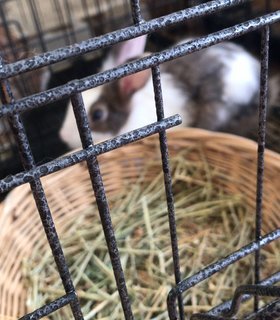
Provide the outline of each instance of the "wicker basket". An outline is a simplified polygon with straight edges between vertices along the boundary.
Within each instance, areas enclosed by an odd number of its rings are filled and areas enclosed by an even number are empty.
[[[47,244],[31,193],[28,185],[23,185],[12,191],[0,207],[0,319],[15,319],[26,313],[26,293],[22,279],[22,258],[28,258],[34,246],[47,246]],[[225,179],[217,180],[217,184],[222,185],[228,193],[240,193],[245,194],[250,207],[255,208],[257,145],[252,141],[231,135],[212,133],[198,129],[179,129],[168,132],[168,139],[171,155],[183,149],[191,146],[196,148],[187,155],[194,160],[198,157],[197,146],[202,148],[208,161],[213,167],[217,167],[230,177],[229,181]],[[85,164],[79,164],[56,173],[42,179],[57,228],[59,234],[63,233],[68,227],[67,220],[88,207],[94,200],[91,185]],[[149,138],[100,156],[99,160],[108,197],[116,193],[127,185],[127,181],[133,182],[138,176],[147,158],[160,157],[157,135]],[[280,181],[279,177],[280,167],[280,155],[270,151],[266,151],[265,158],[265,172],[263,204],[264,208],[264,222],[263,227],[265,232],[270,231],[276,227],[280,212]]]

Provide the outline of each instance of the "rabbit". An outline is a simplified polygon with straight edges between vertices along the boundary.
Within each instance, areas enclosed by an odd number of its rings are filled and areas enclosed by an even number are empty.
[[[230,132],[246,136],[247,127],[257,124],[257,109],[259,98],[260,67],[258,60],[239,45],[229,42],[224,42],[172,61],[164,63],[160,66],[164,108],[166,118],[177,113],[181,115],[183,126],[203,128],[209,130]],[[88,90],[82,93],[84,102],[93,136],[94,142],[99,142],[113,137],[156,121],[155,105],[151,71],[148,69],[125,77],[105,85]],[[103,71],[120,64],[136,56],[144,56],[145,40],[144,36],[141,40],[136,38],[122,44],[118,52],[110,55],[103,65]],[[69,103],[65,119],[60,131],[61,138],[72,148],[77,148],[81,145],[71,105]],[[189,38],[178,43],[187,42]]]

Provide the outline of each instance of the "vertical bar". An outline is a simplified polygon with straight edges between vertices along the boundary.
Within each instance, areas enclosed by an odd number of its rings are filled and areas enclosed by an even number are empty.
[[[72,12],[69,1],[68,0],[64,2],[65,10],[66,15],[67,15],[70,32],[68,30],[68,25],[64,27],[67,27],[67,29],[65,29],[65,33],[66,32],[69,39],[71,45],[71,42],[77,42],[78,40],[76,36],[76,33],[74,27],[74,23],[73,18],[71,12]],[[71,39],[72,37],[72,41]],[[65,22],[64,23],[65,25]]]
[[[131,5],[132,15],[133,21],[135,25],[139,25],[143,20],[141,13],[141,9],[140,7],[139,0],[131,0]]]
[[[173,260],[173,264],[176,286],[181,280],[179,254],[177,234],[176,225],[176,221],[174,203],[174,198],[172,190],[172,181],[170,168],[169,163],[169,155],[167,141],[166,131],[164,131],[159,133],[160,148],[161,152],[163,173],[164,173],[164,179],[166,194],[170,233],[172,250]],[[154,87],[157,118],[158,121],[162,120],[164,117],[163,101],[162,94],[160,74],[160,69],[158,65],[152,68],[153,85]],[[184,318],[184,309],[182,296],[180,293],[178,296],[178,302],[180,319],[183,320]]]
[[[30,185],[35,202],[51,249],[66,293],[76,293],[65,258],[56,230],[43,188],[40,179],[38,178],[29,183]],[[10,116],[9,122],[19,150],[22,164],[25,170],[29,170],[35,168],[36,165],[32,153],[25,131],[24,127],[18,114]],[[0,84],[1,96],[1,100],[3,104],[15,102],[9,86],[8,80],[3,80]],[[83,320],[83,317],[77,297],[70,304],[75,320]],[[0,56],[0,69],[3,65],[3,61]]]
[[[89,14],[88,3],[87,5],[87,0],[81,0],[81,4],[83,9],[83,16],[88,19],[90,18]]]
[[[260,94],[259,117],[258,141],[257,177],[256,200],[256,226],[255,237],[256,241],[261,241],[262,211],[263,189],[264,167],[265,136],[266,126],[267,100],[268,100],[268,71],[269,49],[269,26],[267,25],[262,29],[261,44],[261,63],[260,86]],[[260,281],[260,247],[255,254],[255,284],[258,284]],[[256,312],[258,309],[258,296],[255,297],[254,308]]]
[[[117,28],[119,28],[118,21],[118,15],[115,10],[117,5],[118,5],[116,0],[114,4],[112,3],[114,2],[108,1],[107,0],[106,13],[111,18],[109,19],[110,23],[110,27],[109,31],[114,30]]]
[[[94,7],[97,8],[98,14],[98,15],[102,13],[103,10],[102,9],[101,4],[99,0],[95,0],[95,2]]]
[[[15,61],[19,58],[20,54],[16,49],[15,46],[16,44],[10,29],[9,29],[8,25],[7,16],[5,13],[5,7],[4,9],[1,3],[0,8],[0,15],[2,22],[3,20],[3,25],[5,32],[5,36],[7,36],[8,42],[11,48],[11,51],[13,56],[13,60]],[[26,87],[26,82],[24,81],[19,82],[18,79],[14,78],[18,88],[19,92],[23,95],[24,95],[24,93],[28,92],[27,85]],[[22,76],[23,80],[26,78],[23,74]]]
[[[174,200],[172,190],[172,182],[170,170],[169,165],[169,156],[168,152],[166,131],[159,133],[160,146],[162,158],[162,166],[164,174],[164,179],[166,194],[167,205],[169,221],[169,225],[173,258],[174,271],[175,279],[175,283],[178,284],[181,280],[180,268],[179,261],[179,254],[177,236],[176,229],[176,225],[174,205]],[[155,95],[157,117],[158,121],[162,120],[164,116],[161,85],[160,76],[159,66],[155,66],[157,67],[152,68],[153,82]],[[131,0],[131,8],[133,21],[135,25],[139,25],[143,20],[140,7],[139,0]],[[180,319],[183,320],[184,318],[184,313],[182,296],[179,293],[178,300]]]
[[[20,19],[18,20],[22,21],[23,26],[24,25],[28,25],[29,19],[30,19],[26,12],[26,5],[24,5],[24,1],[17,1],[18,11],[20,15]],[[27,38],[29,35],[30,34],[27,34]]]
[[[98,161],[96,156],[92,155],[87,160],[87,164],[95,196],[106,241],[112,265],[117,286],[119,293],[124,314],[126,320],[133,320],[134,318],[132,313],[130,299],[128,295],[124,273],[122,267],[118,248],[110,215],[110,210],[106,196]],[[83,148],[87,148],[93,145],[93,141],[88,123],[87,117],[81,93],[77,93],[71,97],[71,100]]]
[[[0,4],[0,11],[2,23],[2,24],[4,28],[6,38],[7,36],[8,43],[11,48],[10,47],[14,60],[16,61],[19,57],[18,51],[16,50],[15,45],[15,40],[12,35],[11,31],[8,26],[7,16],[6,15],[2,4]],[[9,48],[5,48],[5,50],[7,49]],[[9,62],[11,62],[10,60]]]
[[[47,47],[45,43],[44,36],[42,31],[42,27],[41,25],[39,16],[37,8],[35,3],[34,0],[30,0],[29,3],[29,7],[31,11],[34,25],[39,39],[42,51],[45,52],[47,51]]]

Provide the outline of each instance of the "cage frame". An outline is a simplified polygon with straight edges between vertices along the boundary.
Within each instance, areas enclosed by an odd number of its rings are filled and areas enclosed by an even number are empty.
[[[130,303],[110,216],[110,212],[98,163],[98,155],[115,149],[158,132],[162,157],[162,165],[164,176],[173,255],[175,284],[168,296],[167,303],[169,318],[173,320],[185,318],[183,307],[182,294],[192,286],[205,279],[248,254],[255,253],[255,286],[238,289],[232,305],[238,304],[239,295],[251,293],[257,297],[261,295],[275,295],[279,298],[279,290],[272,287],[272,282],[279,278],[279,274],[260,283],[259,272],[260,250],[262,246],[280,237],[280,228],[261,237],[262,205],[265,139],[265,125],[267,97],[269,38],[269,25],[280,21],[280,11],[272,12],[225,29],[124,64],[118,67],[95,74],[79,80],[74,80],[55,88],[16,100],[9,85],[9,78],[36,69],[103,48],[109,47],[120,42],[154,32],[190,19],[200,17],[247,2],[246,0],[215,0],[147,21],[142,19],[139,0],[131,0],[131,8],[134,25],[99,36],[71,45],[7,64],[0,60],[1,99],[0,118],[7,117],[17,143],[23,166],[25,171],[12,175],[0,180],[0,193],[6,192],[22,184],[29,183],[65,290],[65,295],[50,303],[19,319],[39,319],[70,303],[75,320],[83,318],[78,299],[56,230],[40,178],[86,160],[97,203],[121,301],[125,319],[134,319]],[[164,118],[164,106],[162,98],[159,64],[198,51],[226,40],[230,40],[263,27],[261,49],[261,92],[260,96],[258,157],[256,201],[256,230],[255,241],[200,271],[187,279],[181,279],[176,230],[176,219],[170,170],[166,130],[181,123],[180,115],[175,115],[169,118]],[[80,92],[149,68],[152,69],[157,122],[98,144],[93,143],[82,98]],[[20,115],[24,111],[43,106],[66,97],[71,97],[73,107],[83,147],[82,149],[39,166],[35,163]],[[222,319],[218,314],[228,312],[231,304],[225,304],[203,315],[194,315],[191,319]],[[256,317],[268,310],[258,310],[258,298],[255,302]],[[277,302],[273,309],[278,307]]]

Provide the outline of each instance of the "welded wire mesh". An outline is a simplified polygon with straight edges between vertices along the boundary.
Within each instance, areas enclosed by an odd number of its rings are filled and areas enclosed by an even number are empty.
[[[244,21],[237,25],[220,30],[174,47],[157,52],[115,68],[74,80],[47,90],[24,96],[15,100],[13,88],[13,77],[45,67],[55,68],[59,63],[69,59],[107,48],[122,41],[163,30],[198,17],[207,16],[234,6],[244,6],[250,1],[236,0],[218,0],[210,1],[183,9],[179,3],[178,12],[172,12],[163,17],[144,20],[140,3],[136,0],[128,2],[113,2],[117,9],[109,1],[83,1],[77,6],[77,1],[49,1],[53,14],[53,21],[44,20],[39,2],[31,1],[22,2],[10,0],[1,2],[2,19],[9,19],[9,5],[20,4],[15,20],[20,19],[26,22],[25,28],[29,31],[31,44],[38,40],[38,51],[29,57],[14,56],[13,62],[7,62],[2,58],[0,63],[1,95],[0,119],[6,119],[2,131],[6,129],[6,121],[10,125],[12,136],[17,146],[24,171],[9,175],[0,181],[0,192],[4,193],[22,184],[29,183],[65,290],[65,295],[20,319],[39,319],[69,304],[75,319],[84,319],[78,297],[70,275],[41,180],[42,177],[70,166],[86,161],[101,220],[125,319],[134,318],[111,218],[98,162],[98,155],[105,153],[156,133],[159,135],[168,211],[174,267],[174,286],[168,295],[167,307],[170,319],[185,319],[182,296],[185,291],[231,264],[250,254],[255,253],[255,285],[238,288],[232,304],[229,302],[215,308],[208,313],[193,315],[192,319],[223,319],[232,317],[238,308],[240,296],[247,298],[251,295],[259,296],[266,295],[279,297],[279,289],[271,285],[280,278],[278,274],[262,282],[259,276],[261,247],[280,237],[280,229],[262,236],[260,232],[262,217],[262,194],[265,140],[265,126],[267,95],[267,84],[269,41],[269,26],[280,21],[280,11],[274,11],[253,19]],[[172,191],[172,184],[168,158],[168,145],[165,130],[181,123],[179,114],[165,119],[159,65],[164,62],[198,51],[209,46],[262,29],[261,52],[261,84],[257,190],[256,195],[257,210],[256,215],[256,232],[255,241],[186,279],[181,279],[176,230],[176,216]],[[157,122],[148,125],[95,145],[93,141],[82,97],[81,92],[148,68],[152,68],[152,72],[157,114]],[[21,116],[27,110],[43,108],[52,103],[71,98],[83,149],[37,166]],[[258,301],[256,297],[255,312],[249,319],[277,319],[279,306],[277,302],[258,311]],[[107,14],[117,13],[119,9],[131,18],[128,20],[124,19],[111,26],[99,24]],[[88,24],[93,15],[96,25],[90,25],[93,38],[80,38],[84,24]],[[71,12],[77,11],[85,18],[78,29]],[[50,45],[45,40],[50,36],[58,31]],[[61,42],[61,32],[66,30],[65,43]],[[55,24],[57,20],[64,22],[59,27]],[[1,144],[2,150],[6,150],[5,143]],[[33,28],[37,29],[35,37]],[[123,20],[128,24],[123,26]],[[7,13],[4,18],[5,9]],[[57,43],[62,44],[60,48]]]

